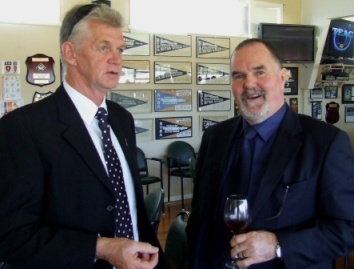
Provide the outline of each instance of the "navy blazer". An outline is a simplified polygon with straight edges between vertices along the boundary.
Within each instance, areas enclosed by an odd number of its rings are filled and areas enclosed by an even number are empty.
[[[282,248],[283,260],[274,259],[265,263],[254,265],[249,268],[271,269],[283,268],[292,269],[308,268],[315,269],[331,269],[331,260],[346,254],[354,249],[354,211],[351,207],[354,203],[354,157],[352,147],[348,135],[334,126],[294,112],[288,106],[286,113],[277,133],[266,167],[265,172],[260,180],[260,186],[252,203],[252,219],[250,230],[266,230],[274,232],[277,236]],[[242,128],[242,117],[236,117],[217,124],[207,129],[204,133],[196,165],[196,177],[192,205],[192,212],[187,225],[187,230],[190,253],[190,264],[192,269],[217,269],[212,265],[215,253],[221,247],[213,244],[213,238],[220,235],[216,227],[216,212],[225,205],[218,203],[220,186],[225,163],[227,163],[229,150]],[[225,256],[231,256],[229,250]],[[236,139],[236,144],[241,142]]]
[[[110,187],[107,174],[89,134],[75,106],[61,85],[54,94],[36,103],[19,108],[5,116],[0,121],[0,211],[0,260],[5,260],[14,268],[70,269],[85,268],[113,268],[107,262],[100,260],[94,263],[97,235],[105,237],[114,237],[114,226],[113,215],[114,195]],[[142,187],[140,183],[136,158],[136,143],[134,122],[131,114],[116,103],[107,100],[107,108],[112,129],[117,137],[127,160],[132,175],[136,197],[138,226],[140,241],[147,242],[160,248],[158,268],[166,268],[165,261],[160,245],[145,211]]]

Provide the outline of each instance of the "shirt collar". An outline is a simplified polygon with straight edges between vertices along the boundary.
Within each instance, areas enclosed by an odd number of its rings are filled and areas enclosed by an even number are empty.
[[[92,122],[94,118],[98,108],[96,104],[88,98],[87,97],[83,95],[72,87],[64,80],[63,85],[70,98],[73,102],[80,115],[84,122],[90,125]],[[106,102],[105,101],[105,97],[99,107],[103,107],[107,110]]]
[[[258,134],[263,140],[264,141],[266,141],[273,135],[280,125],[281,122],[284,117],[286,110],[286,104],[284,104],[276,113],[269,118],[262,122],[258,124],[252,125],[252,127],[254,127]],[[250,126],[248,122],[243,119],[243,126],[242,131],[243,131],[249,126]]]

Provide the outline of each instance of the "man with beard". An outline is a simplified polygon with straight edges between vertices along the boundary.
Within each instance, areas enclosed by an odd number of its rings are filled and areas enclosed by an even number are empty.
[[[331,269],[333,259],[347,254],[354,249],[354,212],[348,205],[354,204],[354,156],[349,138],[346,133],[335,127],[307,116],[295,113],[284,101],[284,84],[289,76],[287,70],[283,67],[277,53],[269,43],[259,39],[248,39],[238,45],[231,58],[232,91],[241,115],[217,124],[207,129],[204,134],[198,155],[191,215],[187,227],[190,268],[207,269],[214,269],[226,268],[224,264],[232,258],[237,259],[236,264],[241,267],[272,269],[284,268],[291,269],[307,268],[316,269]],[[244,233],[233,235],[224,223],[223,212],[227,195],[240,194],[247,195],[251,214],[250,224]],[[249,166],[246,161],[248,154],[252,160]],[[243,149],[246,142],[250,147],[247,151]]]

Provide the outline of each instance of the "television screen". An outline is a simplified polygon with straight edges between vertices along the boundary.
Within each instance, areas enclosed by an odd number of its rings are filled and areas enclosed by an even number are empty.
[[[283,62],[314,62],[315,48],[315,26],[307,25],[278,24],[264,23],[260,23],[258,30],[259,38],[267,41],[275,47],[279,53],[280,57]]]
[[[334,19],[336,20],[331,20],[327,35],[322,57],[331,57],[336,59],[339,58],[353,58],[354,51],[353,50],[353,43],[354,23],[343,19]]]

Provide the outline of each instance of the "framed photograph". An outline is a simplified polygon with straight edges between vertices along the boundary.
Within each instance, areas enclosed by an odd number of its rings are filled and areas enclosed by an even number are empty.
[[[324,91],[323,87],[316,87],[312,89],[310,89],[310,98],[313,99],[323,99],[324,97]]]
[[[320,101],[312,101],[311,104],[311,109],[312,113],[311,116],[316,119],[321,120],[322,120],[322,102]]]
[[[191,42],[192,39],[190,35],[154,35],[154,54],[155,56],[184,57],[191,57],[192,53]]]
[[[345,104],[354,104],[354,84],[344,84],[342,87],[342,103]]]
[[[148,141],[153,140],[153,119],[150,118],[146,119],[142,119],[136,118],[138,119],[134,119],[136,137],[138,141]]]
[[[284,93],[286,95],[297,95],[298,93],[298,67],[286,67],[286,68],[290,74],[290,75],[289,79],[285,82]]]
[[[199,58],[210,58],[229,59],[230,57],[230,38],[212,37],[196,37],[196,56]]]
[[[353,123],[354,121],[354,106],[345,106],[345,122],[348,123]]]
[[[109,99],[119,104],[125,108],[132,113],[147,113],[151,112],[152,108],[152,96],[151,90],[112,90],[109,95]]]
[[[192,111],[192,89],[165,89],[163,90],[154,90],[154,112],[188,111]]]
[[[229,85],[230,83],[230,64],[228,63],[197,63],[197,84],[203,84],[224,85]]]
[[[334,99],[338,97],[338,86],[325,86],[325,90],[324,88],[325,94],[325,98],[328,99]]]
[[[228,119],[228,115],[222,115],[218,116],[212,115],[208,115],[204,116],[200,116],[199,121],[200,132],[201,136],[202,134],[205,130],[211,126],[216,124],[217,123],[225,120]]]
[[[123,36],[126,44],[126,47],[122,55],[139,56],[149,56],[150,54],[150,38],[149,34],[140,34],[123,32]]]
[[[155,121],[155,137],[157,140],[164,139],[181,138],[192,137],[192,117],[188,116],[190,117],[180,117],[160,118],[156,118]]]
[[[150,81],[150,61],[148,60],[124,60],[122,65],[122,72],[119,81],[119,83],[149,83]]]
[[[290,107],[294,112],[298,112],[298,98],[289,98],[289,103]]]
[[[230,90],[198,90],[197,93],[198,97],[197,99],[198,111],[230,111],[231,109],[231,94]]]
[[[155,69],[155,84],[191,84],[192,82],[191,71],[192,73],[192,63],[190,62],[162,62],[156,61],[154,67],[155,65],[154,71]]]

